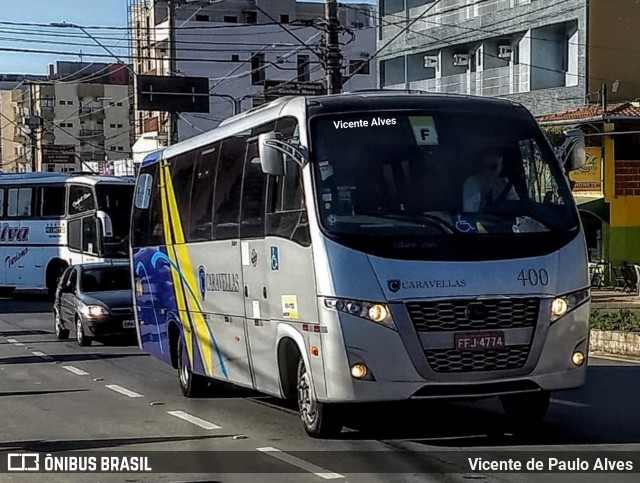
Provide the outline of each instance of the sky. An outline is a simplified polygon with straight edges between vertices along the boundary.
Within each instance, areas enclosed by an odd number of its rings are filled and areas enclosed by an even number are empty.
[[[108,47],[116,56],[126,56],[128,43],[126,36],[127,16],[127,0],[1,0],[0,15],[0,74],[46,74],[48,65],[58,60],[77,61],[116,61],[112,58],[99,58],[90,55],[104,55],[106,51],[79,29],[9,25],[5,22],[34,23],[46,24],[66,22],[83,26],[118,27],[122,29],[88,29],[89,34]],[[3,49],[17,49],[62,52],[69,52],[74,55],[51,54],[26,52],[11,52]],[[375,0],[358,0],[362,3],[375,3]],[[356,3],[356,0],[341,0],[346,3]],[[64,45],[64,43],[72,43],[81,45]],[[79,53],[85,54],[81,60]]]

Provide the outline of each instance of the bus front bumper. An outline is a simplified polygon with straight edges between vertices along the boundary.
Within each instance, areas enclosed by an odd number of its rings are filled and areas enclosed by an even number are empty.
[[[419,398],[447,399],[488,397],[506,394],[574,389],[583,385],[586,378],[589,345],[588,334],[589,303],[569,313],[552,324],[544,321],[544,327],[536,327],[531,351],[523,368],[515,371],[435,372],[430,368],[422,346],[414,331],[412,334],[402,333],[402,323],[397,332],[347,314],[340,314],[346,354],[342,361],[335,357],[324,361],[326,374],[332,374],[331,380],[326,380],[326,395],[318,395],[318,399],[325,402],[376,402],[397,401]],[[356,363],[367,366],[367,376],[360,381],[351,376],[350,369]],[[572,359],[575,352],[580,352],[584,357],[582,365],[576,365]]]

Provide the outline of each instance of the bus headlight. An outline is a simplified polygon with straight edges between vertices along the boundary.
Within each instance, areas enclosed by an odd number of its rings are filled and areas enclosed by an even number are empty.
[[[551,307],[551,324],[557,320],[589,300],[590,296],[590,289],[583,289],[554,299],[552,300]]]
[[[84,316],[92,317],[108,315],[108,311],[103,306],[97,305],[83,305],[80,307],[80,311]]]
[[[325,307],[343,312],[363,318],[392,329],[397,330],[389,309],[386,304],[374,303],[344,299],[330,298],[324,298]]]

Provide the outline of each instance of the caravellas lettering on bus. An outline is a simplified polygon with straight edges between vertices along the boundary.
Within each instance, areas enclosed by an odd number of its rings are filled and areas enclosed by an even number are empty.
[[[239,292],[239,275],[231,273],[206,273],[206,290],[216,292],[220,291],[225,292]]]
[[[15,227],[11,226],[7,223],[3,223],[0,228],[0,241],[17,241],[19,242],[28,241],[29,235],[29,227]]]

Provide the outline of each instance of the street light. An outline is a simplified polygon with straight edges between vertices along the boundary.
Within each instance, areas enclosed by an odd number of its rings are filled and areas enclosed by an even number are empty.
[[[82,26],[76,24],[64,22],[53,22],[49,24],[51,27],[62,28],[73,28],[81,30],[84,34],[92,40],[99,46],[107,52],[111,56],[121,63],[133,74],[133,72],[127,64],[127,63],[123,61],[112,51],[103,44]]]

